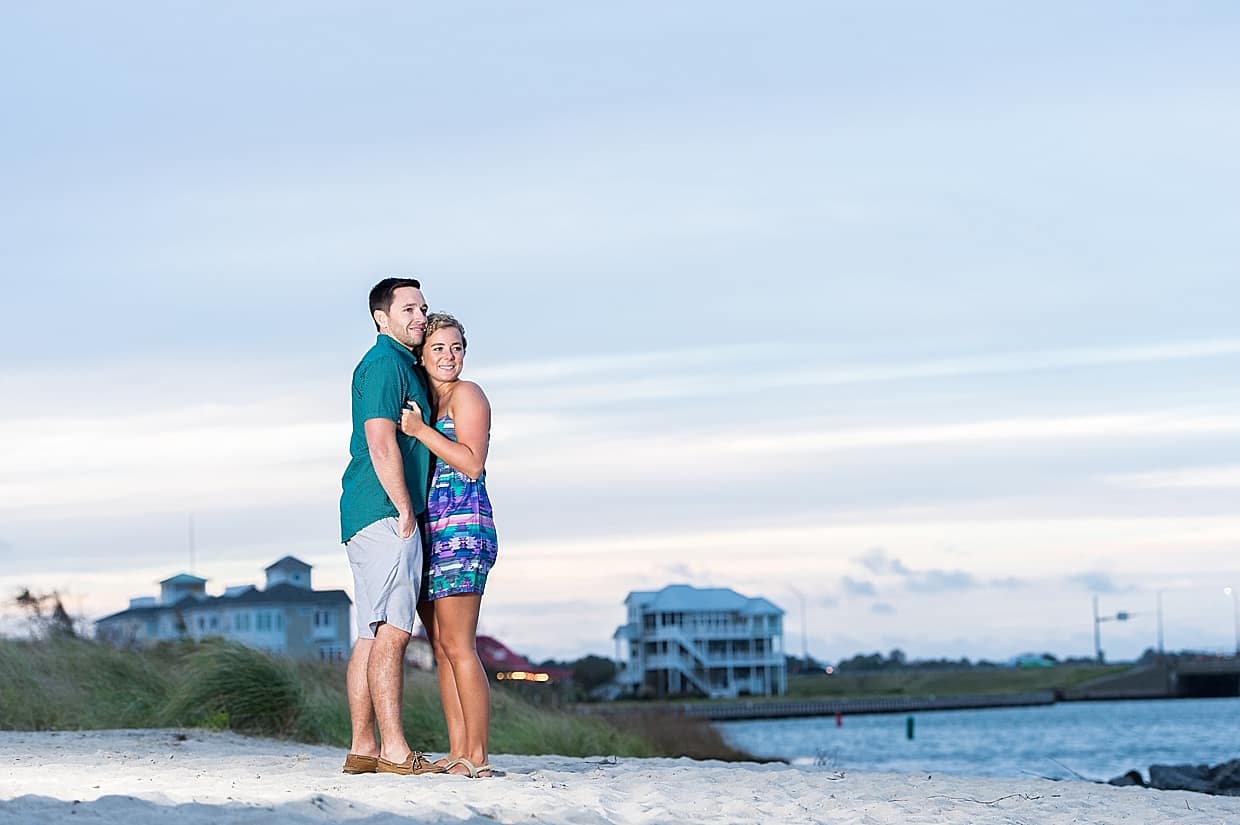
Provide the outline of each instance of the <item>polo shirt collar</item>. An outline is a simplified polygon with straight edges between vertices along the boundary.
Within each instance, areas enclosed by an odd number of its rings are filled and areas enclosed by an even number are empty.
[[[404,355],[416,363],[417,359],[411,351],[392,337],[392,336],[381,333],[377,334],[377,344],[388,346]]]

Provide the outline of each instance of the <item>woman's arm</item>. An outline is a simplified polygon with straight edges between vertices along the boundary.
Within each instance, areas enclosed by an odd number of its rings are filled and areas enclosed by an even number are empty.
[[[484,469],[489,447],[489,435],[491,416],[489,403],[481,388],[472,382],[462,381],[452,394],[450,405],[457,441],[453,441],[422,421],[420,415],[406,411],[402,416],[401,429],[407,435],[420,441],[437,457],[472,480],[479,479]]]

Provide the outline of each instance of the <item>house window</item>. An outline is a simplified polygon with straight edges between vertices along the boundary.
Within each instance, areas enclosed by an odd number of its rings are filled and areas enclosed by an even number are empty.
[[[206,618],[200,615],[197,619],[197,627],[200,632],[205,632],[206,628]]]
[[[256,630],[260,632],[268,632],[272,630],[273,619],[271,612],[263,611],[256,614]]]
[[[333,625],[331,612],[324,610],[318,610],[314,611],[313,624],[315,628],[329,628]]]
[[[283,613],[277,612],[274,617],[274,622],[275,630],[279,632],[283,632],[285,627],[285,617]]]
[[[343,646],[337,645],[328,645],[319,648],[319,656],[321,660],[328,661],[343,661],[346,656],[346,652]]]
[[[219,627],[219,617],[214,615],[210,617],[209,625],[211,630],[217,630]]]

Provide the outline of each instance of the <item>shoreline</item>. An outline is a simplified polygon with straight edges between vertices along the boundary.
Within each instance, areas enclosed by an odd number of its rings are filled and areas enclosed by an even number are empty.
[[[950,825],[985,823],[1175,822],[1198,825],[1240,820],[1240,798],[1100,785],[1087,782],[842,772],[816,766],[634,758],[495,755],[492,761],[505,775],[479,781],[445,776],[342,775],[343,749],[199,730],[155,729],[110,731],[0,732],[0,822],[66,821],[75,813],[105,825],[141,825],[166,822],[170,816],[190,825],[268,823],[376,822],[705,823],[737,822],[930,823]]]
[[[704,700],[697,702],[651,702],[645,709],[641,704],[603,705],[576,705],[579,713],[603,716],[641,713],[644,709],[681,715],[685,717],[713,722],[749,719],[772,719],[829,716],[839,713],[845,715],[869,715],[889,713],[923,712],[939,710],[963,710],[1053,705],[1058,702],[1053,690],[1032,692],[949,696],[853,698],[829,699]]]
[[[1234,698],[1230,696],[1184,696],[1148,693],[1139,691],[1065,695],[1063,691],[1043,690],[1037,691],[944,695],[857,697],[818,699],[706,699],[691,701],[652,700],[645,702],[580,703],[575,706],[578,713],[603,716],[644,712],[665,712],[708,721],[728,721],[750,719],[773,719],[843,715],[871,715],[942,711],[1046,706],[1060,704],[1143,701],[1191,701]]]

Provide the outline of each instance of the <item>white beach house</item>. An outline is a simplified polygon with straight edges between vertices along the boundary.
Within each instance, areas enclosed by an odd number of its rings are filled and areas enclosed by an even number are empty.
[[[265,568],[266,586],[260,590],[254,585],[229,586],[222,595],[212,597],[205,594],[206,579],[182,573],[161,581],[160,597],[133,597],[128,609],[96,621],[96,633],[99,639],[121,646],[146,646],[160,641],[221,637],[272,653],[300,658],[343,660],[350,650],[350,599],[344,590],[313,590],[311,584],[311,566],[289,555]]]
[[[749,598],[727,588],[698,589],[687,585],[671,585],[658,591],[633,591],[625,599],[629,620],[613,634],[621,667],[618,683],[629,693],[649,696],[698,695],[713,697],[733,697],[743,695],[781,695],[788,689],[782,625],[783,610],[764,598]]]

